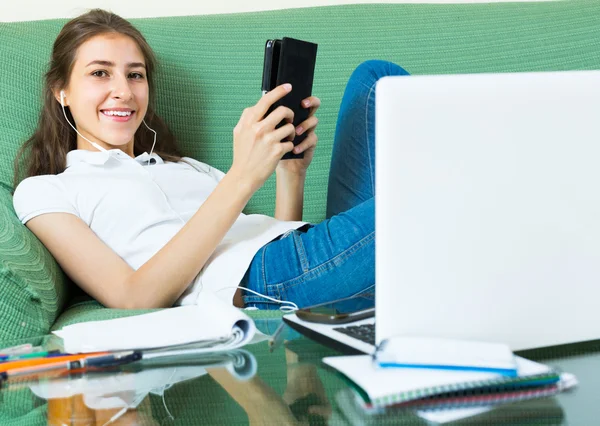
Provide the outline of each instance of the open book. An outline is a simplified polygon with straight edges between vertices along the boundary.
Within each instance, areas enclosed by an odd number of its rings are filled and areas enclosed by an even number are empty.
[[[63,339],[64,351],[68,353],[85,353],[103,351],[136,350],[167,348],[192,344],[195,353],[223,351],[241,347],[250,342],[257,332],[253,320],[242,311],[223,301],[211,293],[207,292],[199,298],[196,305],[176,307],[141,315],[109,320],[88,322],[71,325],[53,333]]]

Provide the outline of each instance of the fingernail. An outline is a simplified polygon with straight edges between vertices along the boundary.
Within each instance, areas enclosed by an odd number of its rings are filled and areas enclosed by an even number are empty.
[[[300,151],[301,150],[297,147],[293,149],[294,153],[299,153]]]
[[[304,102],[303,100],[303,105],[306,107],[310,105],[310,101],[306,100]]]
[[[291,84],[287,83],[283,85],[283,86],[286,91],[290,91],[292,87]]]
[[[299,125],[296,129],[296,134],[300,135],[304,129],[300,126]]]

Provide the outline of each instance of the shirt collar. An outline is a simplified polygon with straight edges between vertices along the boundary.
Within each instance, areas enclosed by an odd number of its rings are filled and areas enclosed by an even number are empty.
[[[68,152],[66,161],[67,163],[67,168],[75,164],[82,162],[94,165],[104,165],[110,157],[114,157],[120,160],[130,160],[135,161],[143,165],[147,165],[149,159],[154,159],[157,163],[151,162],[151,164],[160,164],[164,163],[163,159],[155,153],[150,156],[146,151],[134,158],[130,157],[122,151],[118,149],[112,149],[105,152],[103,151],[92,151],[80,149],[76,149]]]

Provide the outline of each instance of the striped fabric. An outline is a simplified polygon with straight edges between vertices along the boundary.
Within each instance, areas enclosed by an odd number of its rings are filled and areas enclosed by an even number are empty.
[[[157,108],[177,136],[184,153],[226,171],[231,163],[232,131],[244,107],[255,104],[259,97],[265,39],[288,36],[319,43],[314,92],[322,101],[319,129],[319,146],[308,176],[304,218],[315,223],[324,217],[328,168],[337,114],[345,83],[354,68],[364,60],[374,58],[395,61],[414,74],[464,73],[600,69],[600,2],[583,0],[575,2],[469,4],[440,5],[394,4],[350,5],[236,14],[142,19],[133,20],[156,51],[160,62],[157,79]],[[0,23],[0,186],[5,188],[0,197],[0,338],[15,338],[48,330],[64,310],[71,291],[55,262],[34,236],[16,220],[11,201],[12,161],[19,145],[33,130],[39,113],[41,80],[53,41],[65,20]],[[274,182],[272,178],[251,200],[245,212],[272,214],[274,209]],[[96,308],[79,316],[67,313],[69,322],[122,314]]]

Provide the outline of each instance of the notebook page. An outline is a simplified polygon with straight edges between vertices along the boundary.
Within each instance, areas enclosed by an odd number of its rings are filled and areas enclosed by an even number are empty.
[[[204,341],[222,340],[236,336],[234,344],[226,348],[241,347],[253,338],[255,331],[254,322],[240,310],[222,301],[211,293],[206,292],[198,301],[196,305],[177,307],[131,317],[75,324],[53,332],[63,339],[65,351],[70,353],[157,348]]]
[[[397,402],[406,401],[419,398],[424,396],[420,391],[433,388],[439,388],[451,385],[456,385],[458,390],[465,383],[482,381],[482,385],[494,379],[505,380],[505,376],[497,373],[469,371],[438,370],[414,368],[378,368],[373,364],[372,357],[368,355],[360,355],[356,356],[324,357],[323,362],[333,367],[345,375],[366,392],[371,401],[391,396],[402,396],[394,401]],[[552,371],[551,367],[516,356],[519,377],[547,373]]]

